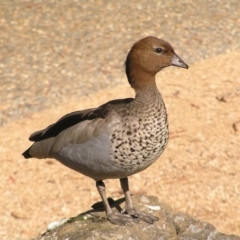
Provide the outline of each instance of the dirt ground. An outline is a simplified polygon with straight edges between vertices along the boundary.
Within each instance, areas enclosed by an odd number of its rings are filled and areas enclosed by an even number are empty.
[[[240,51],[225,54],[191,65],[188,71],[171,67],[163,70],[157,77],[158,86],[164,98],[168,111],[171,136],[169,144],[165,152],[156,163],[143,172],[130,177],[130,186],[132,194],[139,194],[156,195],[161,201],[166,203],[175,209],[189,214],[202,220],[212,223],[221,232],[240,235],[240,127],[240,70],[239,66],[240,58]],[[0,212],[1,218],[0,239],[28,239],[44,231],[50,222],[64,218],[74,216],[90,208],[93,203],[100,200],[94,181],[82,175],[67,168],[54,160],[25,159],[20,155],[30,144],[27,137],[34,131],[45,127],[66,113],[76,110],[97,106],[111,99],[132,96],[133,92],[127,84],[125,79],[122,79],[123,84],[119,87],[108,89],[83,98],[69,97],[69,104],[55,106],[22,119],[10,123],[1,128],[0,139],[1,166],[0,171]],[[108,195],[116,199],[122,195],[118,180],[106,180]]]

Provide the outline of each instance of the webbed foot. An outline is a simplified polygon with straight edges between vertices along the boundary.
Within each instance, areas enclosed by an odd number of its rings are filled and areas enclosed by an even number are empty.
[[[106,215],[108,216],[107,217],[110,222],[117,225],[126,225],[128,223],[133,223],[131,222],[138,223],[139,221],[139,219],[133,216],[126,214],[118,214],[110,213]]]

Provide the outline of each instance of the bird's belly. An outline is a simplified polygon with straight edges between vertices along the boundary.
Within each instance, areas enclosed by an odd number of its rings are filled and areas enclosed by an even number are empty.
[[[125,175],[124,169],[120,166],[112,163],[112,152],[109,137],[108,135],[100,135],[102,136],[95,137],[88,141],[84,143],[78,144],[70,144],[62,149],[62,150],[56,153],[52,153],[51,156],[66,166],[70,168],[96,180],[111,179],[124,177]]]

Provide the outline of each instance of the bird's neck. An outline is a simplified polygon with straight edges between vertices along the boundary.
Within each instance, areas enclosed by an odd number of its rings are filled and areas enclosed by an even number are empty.
[[[159,96],[159,92],[157,86],[156,87],[155,75],[152,74],[145,71],[141,71],[140,69],[134,69],[133,71],[129,72],[128,77],[129,82],[132,88],[135,90],[136,96],[135,95],[135,100],[143,103],[147,102],[152,101],[157,97]]]

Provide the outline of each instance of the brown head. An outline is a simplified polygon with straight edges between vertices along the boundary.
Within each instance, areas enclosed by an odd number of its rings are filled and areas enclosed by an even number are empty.
[[[132,87],[136,89],[142,86],[139,85],[150,84],[151,80],[155,82],[155,76],[159,71],[165,67],[171,66],[175,66],[184,68],[188,68],[188,65],[182,61],[180,57],[175,53],[171,45],[167,42],[161,39],[151,36],[142,39],[135,43],[131,49],[128,55],[125,63],[126,67],[126,72],[129,82]]]

